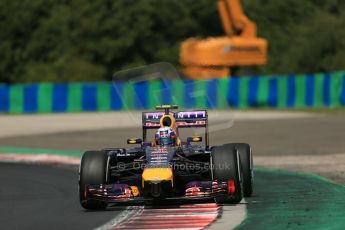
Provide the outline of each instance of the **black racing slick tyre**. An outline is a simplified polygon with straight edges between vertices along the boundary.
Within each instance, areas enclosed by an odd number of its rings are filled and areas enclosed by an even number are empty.
[[[241,169],[239,155],[236,149],[232,146],[228,146],[224,145],[225,146],[214,147],[212,150],[211,159],[213,178],[213,180],[221,181],[225,181],[234,180],[235,188],[234,193],[228,195],[220,196],[216,196],[216,203],[222,203],[227,204],[225,203],[235,204],[240,202],[243,198]]]
[[[88,200],[85,196],[85,186],[88,184],[106,184],[107,168],[107,163],[108,159],[107,154],[103,151],[86,151],[83,156],[80,164],[79,181],[79,191],[80,203],[82,207],[88,210],[101,210],[107,208],[107,203],[102,201]]]
[[[230,144],[224,145],[230,147],[228,148],[233,148],[233,147],[237,149],[240,156],[241,167],[242,171],[243,179],[243,193],[244,197],[249,197],[252,195],[253,191],[254,176],[253,169],[253,160],[252,151],[250,145],[245,143],[232,143],[234,144]]]

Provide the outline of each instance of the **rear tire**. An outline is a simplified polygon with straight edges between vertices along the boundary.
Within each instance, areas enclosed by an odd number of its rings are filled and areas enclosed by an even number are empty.
[[[213,178],[214,180],[223,181],[234,180],[235,184],[235,193],[231,195],[228,195],[217,197],[216,200],[217,203],[229,203],[234,204],[238,203],[242,200],[243,196],[241,173],[239,154],[238,153],[234,146],[229,146],[223,145],[225,146],[214,147],[211,154]]]
[[[107,203],[101,201],[87,200],[85,197],[85,186],[88,184],[106,184],[107,166],[107,161],[108,159],[107,154],[103,151],[86,151],[83,156],[80,164],[79,185],[79,193],[80,203],[82,207],[88,210],[102,210],[107,207]]]
[[[232,144],[228,144],[224,145],[230,147],[228,148],[233,148],[233,147],[237,149],[240,156],[241,167],[242,171],[243,179],[243,193],[244,197],[249,197],[252,195],[253,191],[254,176],[253,167],[253,158],[251,148],[249,144],[243,143],[234,143]]]

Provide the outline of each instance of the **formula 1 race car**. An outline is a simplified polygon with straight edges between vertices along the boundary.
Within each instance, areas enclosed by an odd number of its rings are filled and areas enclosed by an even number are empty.
[[[105,209],[108,205],[126,202],[131,203],[149,203],[173,200],[178,201],[185,201],[190,200],[195,201],[215,199],[216,203],[230,203],[235,204],[240,202],[242,198],[251,196],[253,189],[253,159],[250,145],[242,143],[234,143],[211,147],[209,143],[208,124],[208,115],[206,110],[172,112],[179,107],[172,105],[163,105],[155,107],[158,111],[142,113],[142,139],[136,138],[128,139],[126,144],[135,144],[139,146],[132,148],[111,148],[98,151],[86,151],[82,157],[79,172],[79,193],[81,206],[86,209],[93,210]],[[174,141],[169,143],[163,143],[158,140],[147,141],[148,130],[167,126],[172,129],[176,135]],[[179,139],[179,131],[183,128],[204,128],[204,139],[200,136],[190,136],[184,141]],[[203,141],[204,145],[197,144]]]

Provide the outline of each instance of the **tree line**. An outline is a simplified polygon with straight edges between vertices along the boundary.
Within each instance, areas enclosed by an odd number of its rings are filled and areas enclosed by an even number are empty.
[[[203,37],[224,35],[215,0],[58,0],[0,0],[0,82],[10,83],[23,82],[53,82],[110,80],[113,72],[121,69],[163,61],[178,65],[179,43],[189,37]],[[272,0],[241,0],[246,14],[257,23],[259,36],[269,40],[269,63],[265,66],[252,68],[251,71],[256,74],[275,74],[340,70],[345,69],[345,2],[340,0],[286,0],[282,1]]]

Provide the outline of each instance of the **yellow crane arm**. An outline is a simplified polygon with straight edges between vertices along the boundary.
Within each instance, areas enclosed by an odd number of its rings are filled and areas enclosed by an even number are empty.
[[[267,63],[267,40],[256,37],[256,24],[249,19],[244,13],[239,0],[217,0],[217,5],[221,20],[226,36],[212,37],[204,39],[191,38],[186,40],[181,43],[180,54],[180,62],[183,67],[183,71],[186,76],[196,79],[202,79],[226,76],[230,76],[230,68],[254,65],[262,65]]]
[[[244,13],[239,0],[218,0],[217,4],[221,19],[223,27],[227,35],[231,37],[235,35],[242,37],[256,37],[256,24],[251,21]]]

